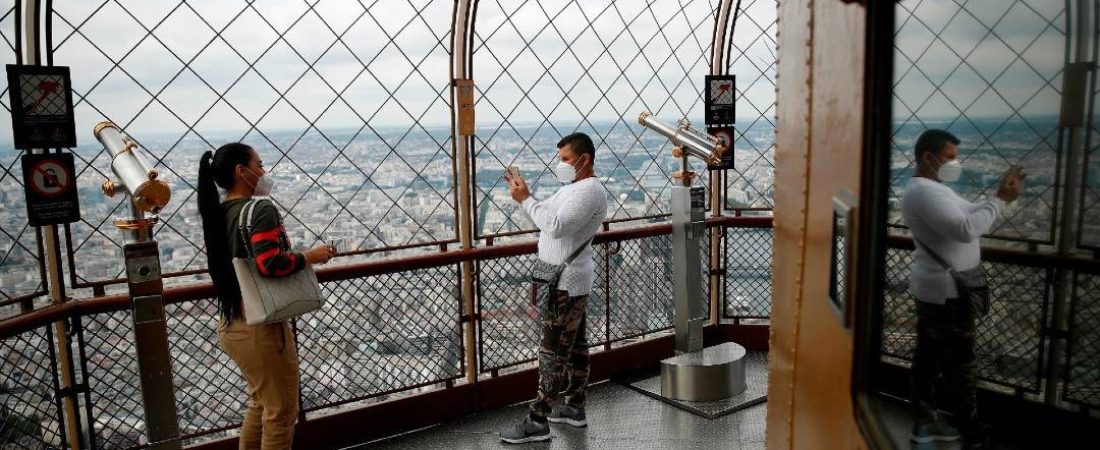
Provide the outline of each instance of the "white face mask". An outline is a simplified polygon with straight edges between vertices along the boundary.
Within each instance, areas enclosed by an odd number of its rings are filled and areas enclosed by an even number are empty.
[[[949,183],[954,182],[960,179],[963,167],[957,160],[951,160],[942,164],[937,171],[937,176],[941,182],[945,182]]]
[[[561,183],[568,184],[573,182],[576,177],[576,171],[573,165],[564,162],[560,162],[552,169],[556,177]]]
[[[269,196],[274,185],[274,181],[266,174],[262,176],[259,176],[254,187],[253,196]],[[249,170],[254,176],[256,172],[253,172],[250,168]]]

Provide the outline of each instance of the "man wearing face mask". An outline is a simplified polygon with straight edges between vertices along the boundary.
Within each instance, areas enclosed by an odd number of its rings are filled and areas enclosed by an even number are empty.
[[[916,244],[910,279],[910,290],[916,299],[917,325],[917,341],[911,371],[915,420],[911,438],[915,442],[954,441],[962,437],[966,449],[987,448],[988,426],[979,421],[976,402],[975,330],[978,312],[972,301],[960,297],[956,283],[944,265],[956,271],[965,271],[981,265],[979,237],[989,232],[995,220],[1003,214],[1006,202],[1013,202],[1022,191],[1024,174],[1018,167],[1012,167],[1003,176],[995,198],[975,203],[965,200],[944,184],[958,181],[962,173],[962,165],[957,161],[959,138],[944,130],[928,130],[919,137],[915,145],[916,173],[906,186],[902,200],[902,214]],[[952,411],[957,429],[940,419],[935,400],[935,380],[939,374],[943,376],[943,387],[954,401]]]
[[[585,334],[587,301],[595,279],[595,264],[590,240],[600,228],[607,211],[607,191],[595,176],[593,168],[595,148],[591,139],[583,133],[575,133],[563,138],[558,144],[558,162],[553,170],[558,180],[565,185],[552,195],[542,200],[533,198],[524,179],[514,172],[508,178],[511,195],[540,231],[538,246],[538,259],[551,264],[566,264],[556,287],[536,281],[542,312],[542,338],[539,350],[539,382],[537,398],[530,406],[530,412],[518,425],[500,432],[502,440],[509,443],[518,443],[550,440],[548,422],[563,423],[578,427],[586,426],[585,404],[589,367],[588,341]]]

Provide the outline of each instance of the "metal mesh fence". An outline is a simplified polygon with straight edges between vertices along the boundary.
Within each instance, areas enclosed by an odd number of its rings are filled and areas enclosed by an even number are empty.
[[[3,363],[3,368],[0,372],[0,449],[49,449],[65,447],[64,420],[57,397],[58,387],[53,337],[51,328],[41,328],[0,341],[0,359]]]
[[[619,341],[669,329],[674,326],[672,247],[670,234],[595,245],[596,279],[588,301],[586,330],[590,346]],[[480,311],[481,371],[489,371],[535,360],[541,334],[540,311],[532,302],[530,271],[537,256],[529,254],[479,262],[478,273]],[[700,240],[702,294],[700,301],[705,317],[709,318],[709,249],[711,232]]]
[[[452,2],[439,1],[386,0],[371,2],[108,2],[56,2],[46,16],[53,27],[53,41],[48,50],[55,63],[73,67],[76,122],[87,130],[104,117],[117,123],[149,151],[162,177],[175,191],[157,231],[165,273],[205,267],[194,189],[199,155],[226,142],[244,141],[257,149],[277,184],[273,197],[281,208],[291,241],[306,246],[319,240],[348,239],[350,250],[449,240],[455,238],[449,60]],[[106,199],[97,190],[109,172],[110,159],[87,133],[75,152],[84,220],[71,226],[74,278],[77,283],[116,279],[121,272],[121,241],[107,221],[124,210],[122,198]]]
[[[670,329],[674,326],[675,309],[673,297],[674,279],[671,234],[619,242],[612,251],[610,268],[610,311],[609,334],[612,342]],[[700,239],[701,277],[702,309],[709,319],[709,297],[710,277],[709,250],[711,234],[709,228],[707,234]]]
[[[173,363],[173,378],[180,431],[186,442],[194,443],[220,436],[215,433],[239,426],[248,400],[244,381],[235,365],[219,346],[216,331],[220,315],[217,301],[212,298],[166,306],[169,347]],[[144,446],[146,438],[140,381],[138,371],[132,321],[128,310],[84,317],[81,344],[86,355],[87,373],[95,448],[131,448]]]
[[[129,311],[120,311],[111,313],[84,317],[80,343],[84,348],[87,367],[86,375],[90,394],[90,419],[92,423],[91,434],[94,448],[132,448],[140,445],[145,438],[140,387],[134,344],[133,330]]]
[[[1091,103],[1090,107],[1092,116],[1089,122],[1089,142],[1091,146],[1086,149],[1085,166],[1082,175],[1082,185],[1079,215],[1078,246],[1100,251],[1100,113],[1097,109],[1100,96],[1100,84],[1094,81],[1090,99]]]
[[[461,324],[461,290],[458,266],[443,266],[322,284],[329,299],[323,310],[300,318],[297,322],[303,410],[316,410],[369,398],[385,399],[385,395],[454,379],[463,373],[463,338]]]
[[[1026,186],[1016,208],[994,226],[990,236],[1003,239],[1049,242],[1053,239],[1057,186],[1061,185],[1057,171],[1062,151],[1058,121],[1065,53],[1051,50],[1066,47],[1066,3],[1037,0],[973,1],[928,0],[898,4],[895,40],[894,125],[892,141],[893,154],[890,223],[901,224],[899,205],[903,188],[914,172],[914,142],[922,131],[932,128],[946,129],[961,139],[959,159],[967,169],[954,189],[967,200],[978,200],[994,196],[1002,172],[1011,164],[1021,164],[1028,173]]]
[[[590,134],[597,148],[595,167],[612,200],[608,209],[608,219],[635,218],[665,213],[672,180],[669,174],[676,166],[668,139],[643,129],[634,119],[645,109],[670,122],[686,117],[702,124],[702,76],[709,72],[709,56],[717,3],[713,0],[660,0],[644,2],[595,2],[571,0],[504,2],[495,0],[478,2],[472,52],[474,77],[477,81],[479,129],[476,136],[475,161],[476,232],[479,236],[534,228],[525,217],[513,214],[515,208],[500,177],[506,166],[515,165],[538,193],[559,186],[550,169],[556,162],[556,142],[563,136],[578,130]],[[697,182],[709,186],[706,171]]]
[[[729,41],[726,72],[737,76],[737,101],[738,119],[734,146],[735,156],[735,168],[726,172],[725,195],[727,208],[769,208],[773,207],[775,162],[774,157],[776,102],[775,84],[777,65],[778,2],[774,0],[749,0],[743,2],[732,35],[726,37]]]
[[[170,349],[172,356],[177,411],[181,435],[189,437],[188,444],[201,441],[195,437],[211,435],[207,439],[219,436],[215,432],[240,426],[248,400],[245,382],[235,364],[220,347],[217,329],[220,319],[219,302],[215,299],[204,299],[199,301],[165,305]]]
[[[1066,378],[1062,396],[1064,400],[1092,407],[1100,407],[1100,276],[1095,275],[1077,274],[1075,282],[1075,293],[1070,318],[1069,348],[1067,359]]]
[[[486,372],[536,360],[541,334],[541,314],[538,306],[534,304],[530,274],[537,257],[536,253],[478,262],[478,290],[481,319],[480,330],[480,362],[482,371]],[[593,245],[596,268],[596,278],[587,302],[586,332],[590,347],[606,342],[606,266],[608,245]]]
[[[6,206],[0,217],[0,305],[7,300],[45,292],[45,285],[41,271],[41,263],[36,241],[36,230],[28,225],[24,204],[24,193],[21,160],[22,151],[16,150],[12,147],[11,127],[7,127],[0,135],[0,203]],[[14,0],[0,1],[0,64],[15,64],[18,51],[15,42],[16,24],[20,19]],[[7,76],[0,80],[0,104],[6,113],[10,111]],[[18,313],[18,306],[0,306],[0,317]]]
[[[770,318],[772,300],[772,264],[773,230],[769,228],[724,228],[725,240],[724,258],[725,262],[724,317],[729,318]]]
[[[990,313],[978,322],[976,349],[978,357],[978,374],[984,380],[1005,386],[1023,389],[1030,392],[1039,392],[1046,335],[1043,333],[1050,294],[1051,269],[1000,263],[984,262],[989,279],[992,304]],[[882,354],[911,361],[916,344],[916,323],[915,300],[909,292],[909,271],[912,260],[912,251],[890,248],[887,254],[887,270],[883,317]]]

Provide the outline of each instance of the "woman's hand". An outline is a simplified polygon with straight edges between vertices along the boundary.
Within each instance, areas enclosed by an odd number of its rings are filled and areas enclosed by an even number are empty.
[[[307,262],[311,264],[324,264],[331,260],[336,254],[335,247],[328,245],[318,245],[303,252],[303,254]]]

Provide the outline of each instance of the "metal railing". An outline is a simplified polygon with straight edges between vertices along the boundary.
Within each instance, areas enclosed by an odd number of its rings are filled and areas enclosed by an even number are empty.
[[[1100,265],[1095,260],[983,247],[983,264],[989,276],[992,302],[990,313],[979,322],[977,333],[978,376],[982,381],[1014,392],[1022,397],[1044,401],[1033,394],[1054,393],[1043,397],[1060,400],[1056,406],[1067,407],[1071,404],[1084,408],[1100,408],[1100,306],[1094,288],[1100,276]],[[915,300],[908,291],[909,273],[914,245],[910,238],[892,237],[887,254],[887,277],[885,283],[881,353],[888,357],[910,362],[916,343]],[[1067,329],[1057,329],[1052,318],[1055,308],[1058,271],[1070,271],[1076,280],[1070,325]],[[1051,361],[1050,349],[1056,339],[1068,343],[1068,350],[1055,361]],[[1051,379],[1049,366],[1053,363],[1060,380]]]
[[[318,270],[318,277],[329,300],[323,310],[295,321],[300,366],[303,421],[395,398],[462,384],[471,370],[479,377],[495,377],[500,370],[533,360],[539,334],[529,304],[528,266],[537,248],[533,240],[464,250],[445,250],[421,256],[352,264]],[[90,448],[144,448],[143,418],[127,296],[119,295],[72,301],[40,309],[0,323],[0,354],[8,365],[1,379],[5,423],[2,441],[20,448],[64,447],[64,420],[61,399],[74,398],[80,406],[82,434]],[[670,224],[602,231],[595,240],[599,280],[590,299],[588,330],[593,348],[659,337],[672,327]],[[232,434],[239,425],[248,395],[235,366],[217,345],[218,307],[209,283],[170,287],[165,294],[179,420],[185,442],[192,444]],[[738,270],[704,268],[704,283],[722,276],[721,286],[741,286],[745,270],[755,275],[771,269],[769,265],[749,269],[746,264],[759,249],[732,245],[727,241],[742,232],[770,232],[770,217],[724,217],[707,220],[711,238],[723,240],[727,261],[739,261]],[[51,323],[68,322],[78,382],[73,390],[60,390]],[[461,314],[461,263],[476,262],[477,310],[472,318]],[[480,331],[476,348],[465,349],[462,326],[472,320]],[[464,365],[466,351],[476,352],[479,368]],[[771,290],[758,279],[751,280],[754,289]]]

